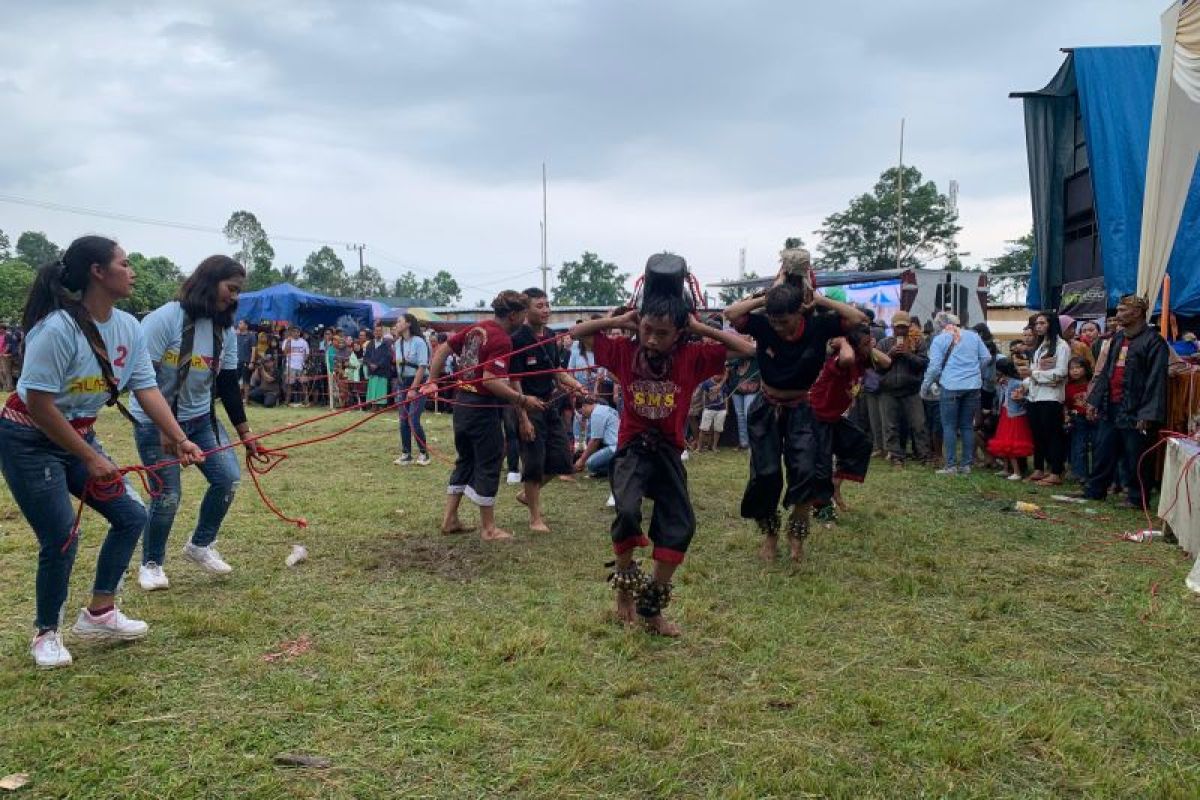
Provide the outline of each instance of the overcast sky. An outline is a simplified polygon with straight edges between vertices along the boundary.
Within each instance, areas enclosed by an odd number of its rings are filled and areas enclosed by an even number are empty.
[[[0,193],[220,229],[235,209],[252,210],[272,235],[367,243],[367,260],[391,280],[408,268],[421,275],[448,268],[465,287],[468,300],[540,282],[541,163],[549,165],[549,260],[554,265],[590,249],[636,274],[649,254],[666,248],[684,255],[705,282],[736,275],[739,247],[747,250],[748,269],[767,271],[784,237],[797,234],[815,246],[813,231],[896,162],[900,117],[907,118],[906,159],[944,190],[951,178],[960,181],[961,247],[968,263],[995,255],[1030,226],[1022,112],[1008,91],[1040,88],[1053,75],[1067,46],[1157,43],[1160,5],[1129,0],[912,0],[887,3],[681,1],[403,2],[89,2],[6,0],[0,35]],[[0,202],[0,227],[14,239],[21,230],[43,230],[62,246],[86,231],[113,235],[130,250],[170,256],[187,271],[206,254],[231,251],[221,235],[151,226]],[[302,263],[313,244],[275,240],[278,266]],[[337,245],[349,265],[357,258]]]

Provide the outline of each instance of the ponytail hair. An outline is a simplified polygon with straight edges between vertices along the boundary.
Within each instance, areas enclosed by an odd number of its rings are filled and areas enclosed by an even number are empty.
[[[66,311],[84,335],[94,353],[109,391],[108,405],[114,405],[132,421],[128,411],[119,403],[119,387],[100,331],[81,300],[90,283],[92,267],[98,266],[105,271],[112,262],[118,246],[114,240],[98,236],[85,236],[75,239],[55,262],[43,265],[39,270],[31,287],[22,315],[22,325],[27,335],[42,319],[59,310]]]
[[[85,236],[77,239],[64,251],[57,261],[43,265],[39,270],[31,287],[22,315],[22,327],[28,333],[37,323],[56,310],[65,310],[84,328],[84,321],[93,327],[90,316],[82,304],[82,296],[91,280],[91,267],[96,265],[106,268],[113,258],[118,244],[113,240],[98,236]]]

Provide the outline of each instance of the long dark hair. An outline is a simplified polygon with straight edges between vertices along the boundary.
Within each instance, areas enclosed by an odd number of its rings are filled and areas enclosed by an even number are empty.
[[[973,326],[972,330],[978,334],[988,350],[990,354],[994,357],[999,354],[999,350],[996,344],[992,333],[987,325],[981,322]]]
[[[82,332],[94,352],[109,390],[109,405],[118,405],[119,389],[103,339],[90,313],[81,301],[91,281],[91,270],[95,265],[106,271],[113,261],[118,245],[114,240],[98,236],[85,236],[75,239],[56,261],[44,265],[40,268],[30,289],[22,315],[22,325],[27,334],[43,319],[57,310],[66,311]],[[21,354],[23,359],[24,341]]]
[[[408,326],[408,331],[411,336],[419,338],[423,338],[423,332],[417,317],[410,313],[405,313],[403,316]]]
[[[45,264],[40,268],[30,289],[22,316],[22,327],[27,333],[41,320],[56,310],[66,310],[86,333],[89,326],[95,331],[95,325],[82,302],[82,296],[90,283],[92,266],[97,266],[106,269],[113,259],[118,244],[113,240],[98,236],[84,236],[73,241],[56,262]]]
[[[236,301],[223,311],[218,310],[218,303],[220,283],[231,278],[246,276],[246,270],[239,262],[225,255],[213,255],[204,259],[182,285],[177,298],[184,312],[194,320],[210,317],[214,326],[224,329],[232,325],[237,309]]]
[[[1047,323],[1047,333],[1039,340],[1039,345],[1044,344],[1046,348],[1047,357],[1053,357],[1057,347],[1058,342],[1061,337],[1061,330],[1058,315],[1051,312],[1040,312],[1035,314],[1032,321],[1035,326],[1034,331],[1036,336],[1036,320],[1040,317],[1046,319]]]

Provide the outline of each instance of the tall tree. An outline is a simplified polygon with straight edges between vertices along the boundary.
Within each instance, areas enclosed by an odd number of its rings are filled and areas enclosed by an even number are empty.
[[[957,223],[957,214],[932,181],[925,181],[917,167],[903,168],[903,206],[899,260],[897,256],[897,210],[899,169],[891,168],[882,173],[872,192],[853,199],[847,210],[827,217],[820,233],[822,239],[818,266],[830,269],[880,270],[921,267],[930,260],[952,254],[955,249],[955,238],[961,229]]]
[[[11,242],[7,234],[2,230],[0,230],[0,261],[5,261],[12,258],[11,246]]]
[[[288,283],[296,285],[301,281],[301,273],[293,264],[287,264],[280,271],[280,277],[282,282]]]
[[[1019,302],[1024,300],[1028,286],[1034,254],[1034,240],[1032,229],[1029,233],[1017,239],[1008,241],[1005,252],[1000,256],[985,260],[986,270],[989,276],[989,299],[995,302]]]
[[[356,272],[349,278],[349,287],[350,295],[357,298],[365,298],[380,297],[386,294],[386,284],[381,274],[373,266],[365,265]]]
[[[135,287],[131,296],[117,304],[123,309],[134,314],[147,313],[176,298],[183,281],[183,276],[178,266],[166,257],[160,256],[149,258],[138,252],[128,254],[128,260],[136,276]]]
[[[753,291],[749,288],[743,287],[728,287],[718,290],[718,297],[720,303],[727,306],[745,297]],[[756,272],[750,271],[745,274],[743,280],[753,280],[759,278]]]
[[[36,269],[48,263],[56,261],[62,253],[59,247],[49,240],[47,236],[41,232],[26,231],[19,236],[16,246],[17,258]]]
[[[433,277],[423,280],[416,296],[431,302],[437,306],[446,306],[454,304],[461,300],[462,292],[457,282],[449,272],[444,270],[439,270]]]
[[[392,286],[392,296],[416,299],[420,297],[421,284],[416,275],[412,271],[408,271],[399,278],[395,280]]]
[[[224,227],[224,233],[229,243],[237,245],[239,250],[233,256],[250,270],[261,265],[256,262],[270,251],[269,261],[275,256],[269,244],[267,234],[255,215],[248,211],[240,210],[233,213]],[[266,249],[261,248],[265,242]],[[266,267],[270,268],[269,262]]]
[[[19,319],[35,276],[35,268],[23,260],[11,259],[0,263],[0,320],[14,322]]]
[[[630,274],[620,272],[617,265],[603,261],[594,253],[585,251],[579,260],[563,263],[557,274],[557,283],[552,292],[554,304],[612,306],[620,304],[628,295],[624,285]]]
[[[344,296],[349,292],[350,284],[344,263],[330,246],[323,246],[308,256],[302,270],[304,287],[313,291],[332,296]]]

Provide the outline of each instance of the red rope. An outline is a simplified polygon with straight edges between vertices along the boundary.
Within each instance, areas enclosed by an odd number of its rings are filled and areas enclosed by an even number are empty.
[[[375,418],[418,399],[414,397],[397,403],[390,402],[343,429],[274,448],[257,447],[257,453],[247,450],[245,462],[261,502],[280,519],[303,529],[309,525],[305,517],[289,517],[267,496],[261,485],[260,477],[270,472],[288,457],[285,451],[335,439],[360,427]],[[89,499],[98,502],[110,502],[119,498],[125,493],[125,476],[131,473],[138,474],[146,491],[153,499],[161,495],[162,479],[156,474],[160,469],[181,464],[181,460],[176,458],[162,461],[150,466],[136,465],[118,468],[118,478],[102,481],[91,479],[85,482],[72,530],[62,549],[63,554],[78,538],[84,509]],[[203,451],[205,457],[291,431],[395,398],[411,391],[411,387],[384,396],[308,418]],[[519,373],[523,377],[581,371],[563,368]],[[540,341],[499,356],[506,361],[516,355],[544,344]],[[442,378],[459,378],[465,373],[482,369],[478,364],[447,375]],[[458,385],[465,386],[493,379],[482,376],[458,381]],[[421,443],[428,452],[428,444]]]

